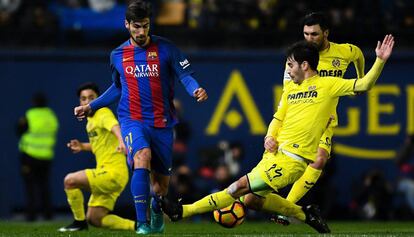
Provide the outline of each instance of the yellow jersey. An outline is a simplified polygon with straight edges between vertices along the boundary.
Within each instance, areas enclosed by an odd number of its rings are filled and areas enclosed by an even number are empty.
[[[357,78],[361,78],[366,74],[364,73],[365,61],[364,56],[361,50],[356,46],[348,43],[340,44],[329,42],[329,46],[325,49],[319,52],[319,59],[318,66],[317,70],[320,77],[338,77],[343,78],[344,75],[350,63],[354,64],[357,74]],[[338,104],[338,99],[331,113],[334,117],[330,125],[332,127],[336,127],[338,124],[336,109],[336,105]],[[292,83],[290,77],[285,69],[284,80],[284,87],[287,84]]]
[[[92,150],[96,158],[96,164],[98,169],[103,167],[113,169],[117,169],[125,171],[126,167],[126,159],[124,154],[117,152],[117,148],[119,144],[119,142],[115,135],[110,130],[116,125],[118,125],[118,122],[111,110],[105,107],[96,111],[94,115],[90,117],[87,117],[88,122],[87,123],[86,128]]]
[[[283,122],[278,133],[277,140],[279,148],[303,157],[309,160],[314,161],[316,157],[317,148],[321,137],[327,126],[332,110],[336,107],[339,96],[354,95],[354,86],[356,79],[347,80],[336,77],[326,77],[322,79],[317,75],[306,79],[300,85],[292,83],[286,84],[280,102],[278,110],[273,117]]]

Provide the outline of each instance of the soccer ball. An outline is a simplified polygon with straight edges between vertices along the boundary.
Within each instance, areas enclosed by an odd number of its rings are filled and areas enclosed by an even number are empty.
[[[214,220],[219,224],[224,227],[228,228],[232,228],[242,224],[245,218],[245,208],[244,204],[239,201],[235,201],[234,203],[229,206],[213,212]]]

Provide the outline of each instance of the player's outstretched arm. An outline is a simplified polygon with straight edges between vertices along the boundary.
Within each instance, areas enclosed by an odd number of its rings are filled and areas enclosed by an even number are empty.
[[[382,42],[378,41],[377,46],[375,50],[377,58],[374,64],[366,75],[360,80],[356,80],[355,85],[354,92],[360,92],[370,90],[374,86],[376,81],[381,73],[386,61],[387,61],[391,54],[394,46],[394,37],[390,34],[385,36],[384,40]]]

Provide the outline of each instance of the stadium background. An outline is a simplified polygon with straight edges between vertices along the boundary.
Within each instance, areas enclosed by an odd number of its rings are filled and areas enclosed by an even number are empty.
[[[288,44],[302,38],[299,18],[311,10],[325,10],[333,17],[333,23],[330,39],[335,42],[347,42],[356,44],[362,48],[366,58],[366,69],[370,68],[375,56],[373,51],[376,40],[381,40],[384,34],[390,32],[396,36],[397,46],[395,53],[387,64],[377,86],[373,91],[359,97],[342,99],[338,110],[342,132],[335,137],[336,153],[330,168],[329,189],[320,191],[329,194],[329,200],[333,201],[329,215],[338,218],[354,217],[355,202],[364,182],[364,176],[374,171],[383,174],[392,191],[391,218],[399,218],[398,213],[406,207],[404,199],[395,189],[401,173],[394,160],[406,136],[414,132],[414,83],[411,77],[411,71],[414,60],[413,46],[414,30],[414,4],[410,1],[330,1],[329,6],[313,0],[312,5],[306,1],[252,1],[245,0],[213,1],[154,1],[155,14],[152,33],[161,35],[171,39],[187,54],[196,72],[196,77],[209,93],[209,101],[201,105],[191,100],[179,84],[175,90],[183,106],[183,117],[190,123],[192,134],[189,141],[188,164],[195,172],[200,166],[200,149],[214,147],[220,141],[239,142],[245,147],[241,174],[253,167],[261,157],[263,137],[280,95],[284,63],[283,50]],[[102,90],[111,83],[108,62],[110,50],[126,40],[127,36],[122,24],[125,5],[121,0],[103,10],[89,1],[8,1],[11,5],[18,3],[17,8],[7,7],[7,1],[2,2],[0,26],[0,67],[3,89],[1,104],[1,130],[0,181],[1,185],[0,218],[13,218],[22,211],[25,199],[20,175],[17,145],[18,139],[14,130],[17,119],[29,108],[31,95],[38,91],[44,91],[59,118],[60,126],[52,175],[51,190],[56,211],[68,212],[63,186],[63,177],[69,172],[94,166],[92,154],[73,155],[66,147],[66,142],[72,138],[87,139],[83,123],[79,123],[72,114],[73,108],[78,102],[75,93],[77,86],[86,81],[93,81],[99,84]],[[128,187],[117,204],[118,209],[133,209]],[[346,78],[355,76],[352,65]],[[407,218],[413,218],[408,210],[403,216]]]

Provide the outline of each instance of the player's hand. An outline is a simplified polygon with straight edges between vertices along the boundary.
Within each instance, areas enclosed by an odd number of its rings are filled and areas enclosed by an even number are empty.
[[[126,155],[126,148],[125,144],[121,141],[117,147],[116,151],[120,153],[122,153]]]
[[[268,151],[272,153],[273,153],[277,150],[278,146],[277,142],[273,137],[269,136],[265,138],[264,144],[264,148]]]
[[[207,100],[208,98],[208,97],[207,93],[205,89],[200,87],[201,88],[196,89],[194,92],[194,96],[197,100],[197,102],[201,102]]]
[[[385,61],[389,58],[392,52],[394,44],[394,37],[390,34],[389,34],[385,36],[383,42],[378,41],[377,46],[375,50],[376,54],[377,57]]]
[[[75,107],[74,110],[74,114],[77,118],[79,121],[83,120],[86,116],[91,110],[90,106],[88,103],[87,105],[83,105]]]
[[[74,154],[78,153],[83,150],[82,145],[82,144],[79,140],[75,139],[71,139],[73,140],[69,140],[71,141],[67,143],[67,147],[71,149]]]

